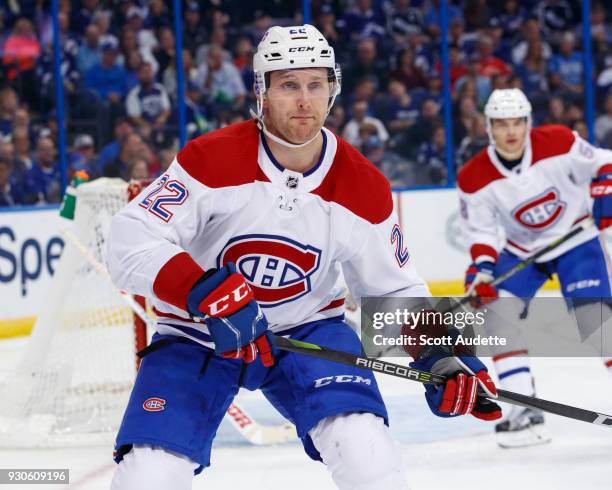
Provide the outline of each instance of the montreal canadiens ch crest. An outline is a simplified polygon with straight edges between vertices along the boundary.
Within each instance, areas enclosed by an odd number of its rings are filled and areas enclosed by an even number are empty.
[[[556,188],[552,187],[542,193],[518,205],[512,212],[512,216],[522,225],[533,230],[542,230],[554,224],[563,213],[566,207],[566,203],[560,199],[560,193]]]
[[[217,258],[218,267],[225,266],[229,261],[235,263],[238,270],[247,280],[254,292],[255,298],[262,308],[273,307],[296,300],[311,291],[311,277],[320,267],[321,250],[281,236],[253,234],[234,237],[228,242]]]

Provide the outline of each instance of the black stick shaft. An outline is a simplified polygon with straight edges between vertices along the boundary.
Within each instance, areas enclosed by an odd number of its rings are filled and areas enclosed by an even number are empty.
[[[496,278],[491,283],[492,286],[497,286],[507,279],[537,260],[577,235],[586,229],[582,225],[575,228],[557,240],[551,243],[539,251],[529,257],[518,263],[513,267]],[[446,311],[452,311],[465,304],[471,301],[474,298],[473,294],[462,298]]]
[[[319,346],[318,345],[277,336],[274,337],[276,347],[281,350],[302,354],[326,360],[398,377],[427,384],[440,384],[445,382],[446,377],[381,360],[356,355]],[[501,401],[520,406],[537,409],[568,418],[604,426],[612,428],[612,416],[533,397],[498,389],[498,398],[493,400]]]
[[[579,226],[572,230],[565,235],[545,247],[533,255],[515,265],[515,266],[498,277],[491,283],[493,286],[497,286],[507,279],[527,266],[558,247],[580,233],[585,229],[583,226]]]
[[[298,353],[338,363],[362,368],[428,384],[441,383],[445,382],[445,377],[404,366],[372,358],[364,357],[341,351],[334,350],[323,347],[317,345],[277,336],[274,337],[276,347],[282,350]]]
[[[569,418],[612,428],[612,416],[584,409],[566,405],[555,402],[524,395],[500,389],[498,389],[498,400],[516,405],[523,406],[529,408],[535,408],[550,413]]]

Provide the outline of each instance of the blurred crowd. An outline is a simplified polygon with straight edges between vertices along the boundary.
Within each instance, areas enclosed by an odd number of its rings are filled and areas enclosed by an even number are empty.
[[[456,0],[449,2],[449,62],[453,122],[451,134],[445,132],[442,116],[444,100],[441,78],[439,0],[312,0],[312,20],[333,46],[342,69],[342,91],[325,125],[348,140],[380,168],[395,187],[447,184],[446,146],[452,141],[457,168],[489,143],[482,108],[493,88],[522,87],[534,106],[534,124],[552,123],[567,125],[586,138],[587,128],[584,115],[581,9],[579,0],[515,1]],[[61,69],[65,100],[69,175],[84,169],[93,178],[101,176],[142,179],[157,176],[169,166],[178,149],[176,58],[183,57],[188,139],[249,117],[248,110],[254,104],[252,62],[253,51],[268,26],[302,24],[301,0],[215,0],[183,1],[182,53],[177,53],[171,2],[159,0],[60,0]],[[0,206],[54,203],[61,201],[50,6],[50,0],[0,0]],[[612,7],[610,2],[592,2],[590,24],[594,54],[592,80],[596,89],[595,135],[599,145],[612,148]]]

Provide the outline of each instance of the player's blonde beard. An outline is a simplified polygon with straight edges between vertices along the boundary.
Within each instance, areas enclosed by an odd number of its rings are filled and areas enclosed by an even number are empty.
[[[310,135],[304,143],[294,143],[290,137],[282,131],[268,119],[267,122],[267,128],[269,132],[274,134],[279,139],[284,142],[284,146],[289,146],[293,148],[297,148],[304,147],[315,141],[319,135],[324,124],[325,116],[322,121],[317,121],[313,128],[311,137]],[[264,120],[266,120],[266,116],[264,113]]]
[[[291,148],[301,148],[306,146],[313,142],[318,136],[323,126],[325,119],[329,113],[329,108],[327,111],[323,120],[320,124],[320,126],[314,133],[312,137],[305,142],[301,143],[293,143],[274,134],[269,130],[265,123],[265,112],[260,118],[253,109],[250,109],[250,113],[259,128],[264,134],[268,138],[277,143],[283,146]]]
[[[263,100],[265,95],[258,92],[256,87],[257,97],[257,112],[250,107],[250,113],[259,128],[265,136],[283,146],[290,148],[301,148],[306,146],[314,141],[318,137],[319,133],[323,126],[326,119],[330,112],[336,98],[340,91],[339,74],[334,82],[334,86],[331,90],[330,97],[329,97],[326,111],[322,121],[320,122],[320,126],[311,138],[305,142],[298,144],[288,141],[270,132],[265,123],[265,112],[263,108]]]

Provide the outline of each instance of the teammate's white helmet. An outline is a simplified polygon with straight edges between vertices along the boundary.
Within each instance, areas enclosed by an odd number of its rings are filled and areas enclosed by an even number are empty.
[[[523,92],[516,87],[511,89],[497,89],[492,92],[485,106],[484,111],[486,122],[487,131],[491,145],[495,145],[491,129],[492,126],[491,119],[498,119],[519,118],[523,117],[527,118],[527,132],[531,127],[532,117],[531,119],[532,107],[529,101]]]
[[[306,68],[327,68],[332,88],[328,105],[328,113],[341,89],[341,71],[335,60],[334,50],[328,43],[318,29],[311,25],[306,24],[301,26],[282,27],[276,26],[269,28],[258,45],[253,61],[255,80],[255,90],[257,101],[257,114],[253,114],[267,136],[277,140],[267,132],[263,123],[263,102],[267,87],[266,74],[272,71],[280,70]],[[309,141],[300,145],[296,145],[280,140],[281,143],[291,147],[301,147],[311,142]]]

